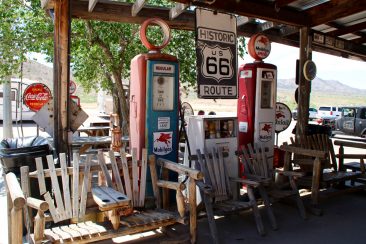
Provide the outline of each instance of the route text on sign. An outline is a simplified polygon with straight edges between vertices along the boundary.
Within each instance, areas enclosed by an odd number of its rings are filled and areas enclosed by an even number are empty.
[[[236,90],[236,86],[232,86],[216,85],[201,85],[200,87],[200,91],[202,91],[202,95],[207,96],[236,96],[237,92]]]

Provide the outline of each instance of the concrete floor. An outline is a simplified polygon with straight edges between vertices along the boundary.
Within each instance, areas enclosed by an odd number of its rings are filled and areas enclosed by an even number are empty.
[[[320,203],[325,213],[321,216],[316,216],[309,214],[307,220],[303,220],[300,216],[295,205],[279,203],[274,204],[274,210],[279,226],[278,230],[272,230],[264,210],[265,209],[261,209],[261,214],[263,219],[267,234],[262,237],[257,233],[253,216],[250,212],[245,212],[239,215],[233,215],[216,219],[218,229],[220,238],[220,243],[227,244],[237,243],[258,244],[264,244],[268,243],[275,244],[293,243],[300,244],[323,244],[327,243],[338,244],[348,243],[357,244],[362,244],[366,243],[366,232],[365,228],[366,218],[366,192],[359,192],[355,193],[349,193],[325,199]],[[147,243],[187,243],[188,228],[185,226],[176,226],[176,234],[165,235],[157,232],[151,232],[144,235],[136,235],[135,238],[141,237],[137,240],[127,241],[122,243],[140,244]],[[201,218],[198,222],[198,243],[212,243],[208,226],[207,219]],[[123,239],[116,238],[116,240],[100,242],[101,243],[121,243]]]

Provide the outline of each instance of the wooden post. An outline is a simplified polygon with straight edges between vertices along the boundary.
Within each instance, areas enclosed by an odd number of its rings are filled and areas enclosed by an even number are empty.
[[[35,215],[34,224],[34,239],[36,242],[39,241],[43,240],[45,227],[45,218],[44,213],[42,210],[38,210],[36,217]]]
[[[310,81],[305,80],[303,73],[303,67],[307,59],[311,59],[311,42],[309,39],[309,27],[302,27],[300,30],[300,57],[298,75],[299,79],[298,96],[298,120],[296,130],[296,141],[299,141],[300,138],[304,137],[305,133],[305,128],[308,123],[308,114],[310,95]]]
[[[70,61],[69,57],[70,51],[70,25],[71,21],[70,14],[70,0],[56,0],[54,3],[54,81],[53,85],[54,95],[54,136],[54,144],[57,154],[68,151],[68,131],[70,127],[69,116],[69,95]]]
[[[196,239],[197,233],[196,234],[197,226],[197,221],[196,196],[196,182],[193,178],[189,178],[189,197],[190,217],[190,233],[191,243],[196,243]]]

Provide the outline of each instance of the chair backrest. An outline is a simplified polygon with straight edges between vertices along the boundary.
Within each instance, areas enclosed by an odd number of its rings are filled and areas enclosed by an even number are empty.
[[[332,140],[330,139],[328,135],[324,134],[314,134],[312,135],[308,135],[303,137],[298,141],[294,143],[292,139],[292,141],[294,145],[307,149],[318,150],[323,151],[327,153],[326,157],[322,162],[322,168],[332,168],[337,171],[337,163],[335,154]]]
[[[223,148],[219,147],[217,149],[213,147],[210,154],[205,148],[203,154],[201,152],[198,148],[197,152],[197,156],[199,164],[201,170],[204,174],[204,182],[212,187],[214,191],[215,199],[216,202],[226,200],[232,198],[232,192],[229,181],[227,165],[224,162],[223,152]]]
[[[68,219],[74,218],[79,219],[84,217],[86,209],[87,196],[90,191],[90,184],[91,180],[90,169],[91,155],[88,155],[86,161],[80,164],[79,156],[76,152],[73,156],[73,160],[72,167],[67,167],[66,158],[65,154],[61,153],[60,155],[60,168],[56,168],[52,154],[46,157],[47,161],[48,169],[43,169],[42,158],[36,158],[37,171],[33,172],[29,172],[29,167],[24,165],[21,169],[21,179],[22,189],[26,197],[31,196],[30,187],[30,179],[34,178],[38,179],[39,193],[49,205],[49,210],[53,220],[56,223]],[[61,180],[58,179],[61,175]]]
[[[272,178],[274,177],[270,162],[269,163],[268,149],[264,148],[263,145],[260,146],[256,144],[255,143],[253,148],[252,144],[249,144],[245,147],[243,144],[241,147],[241,154],[239,158],[244,167],[244,175],[249,175],[258,176],[262,178]]]

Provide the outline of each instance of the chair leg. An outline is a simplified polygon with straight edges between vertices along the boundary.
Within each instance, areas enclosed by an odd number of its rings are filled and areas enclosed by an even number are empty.
[[[273,212],[270,200],[266,191],[263,185],[260,185],[258,188],[260,194],[263,200],[265,208],[267,212],[268,218],[269,218],[273,229],[276,230],[278,229],[278,227],[276,219]]]
[[[295,182],[293,178],[290,177],[290,183],[291,187],[294,192],[295,201],[296,201],[299,211],[300,214],[303,219],[307,219],[307,216],[303,202],[301,198],[297,187]]]
[[[203,196],[203,200],[205,205],[207,217],[211,234],[212,239],[214,244],[219,244],[219,240],[217,228],[214,217],[213,208],[211,200],[211,197],[208,196],[201,191],[201,196]]]
[[[252,209],[256,223],[258,232],[260,235],[264,236],[265,234],[264,228],[261,216],[259,212],[259,211],[255,197],[253,193],[253,191],[251,187],[247,186],[247,191],[249,199],[252,204]]]

